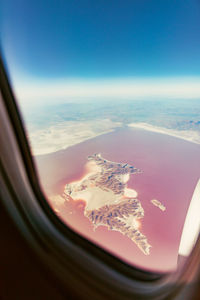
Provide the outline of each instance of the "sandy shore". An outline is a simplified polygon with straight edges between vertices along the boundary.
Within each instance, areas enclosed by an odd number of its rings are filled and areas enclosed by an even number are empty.
[[[200,144],[200,133],[196,132],[198,131],[186,130],[178,130],[165,128],[151,125],[152,124],[144,123],[132,123],[127,125],[132,128],[142,129],[148,131],[155,132],[167,135],[173,136],[177,138],[183,139],[187,141],[194,142],[192,143]]]
[[[108,119],[100,119],[102,120],[96,119],[98,120],[83,121],[65,121],[58,124],[53,125],[47,128],[43,128],[41,129],[35,130],[29,134],[29,138],[32,150],[34,155],[42,155],[52,153],[57,151],[66,149],[72,146],[88,140],[113,131],[118,127],[120,127],[123,125],[119,122],[113,122]]]
[[[42,129],[34,131],[29,135],[30,142],[33,154],[36,155],[42,155],[56,152],[60,150],[64,150],[70,147],[75,145],[105,134],[110,133],[114,131],[118,128],[123,126],[123,124],[119,122],[114,122],[108,119],[103,119],[105,120],[101,120],[82,122],[67,121],[57,125]],[[127,127],[138,129],[142,129],[144,130],[168,135],[198,144],[200,144],[200,133],[196,131],[192,130],[178,130],[165,128],[156,126],[146,123],[130,123]]]

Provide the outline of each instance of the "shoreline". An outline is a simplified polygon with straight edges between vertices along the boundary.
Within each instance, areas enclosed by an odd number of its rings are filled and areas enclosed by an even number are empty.
[[[79,139],[76,143],[72,144],[71,143],[61,147],[53,150],[49,150],[46,153],[43,149],[40,154],[36,151],[36,154],[34,154],[34,150],[32,150],[33,154],[33,156],[37,157],[42,156],[53,154],[60,151],[64,151],[72,147],[77,145],[88,141],[99,137],[105,135],[112,133],[120,129],[132,129],[148,131],[159,134],[166,135],[180,139],[196,144],[200,145],[200,135],[197,131],[187,130],[180,130],[170,129],[162,127],[156,126],[146,123],[132,123],[119,127],[114,128],[97,134],[90,137]]]
[[[30,143],[31,149],[33,156],[42,156],[55,153],[60,151],[64,151],[69,148],[79,144],[87,141],[100,136],[106,134],[114,132],[117,129],[115,128],[113,129],[109,129],[111,130],[105,131],[103,132],[90,137],[85,138],[81,139],[75,143],[71,144],[71,143],[67,145],[67,144],[64,146],[56,148],[58,149],[48,150],[48,152],[44,152],[46,151],[42,150],[41,153],[38,151],[36,151],[32,148],[34,148],[32,145],[31,140]],[[36,154],[33,153],[36,152]]]
[[[190,142],[197,144],[200,144],[200,135],[197,131],[187,130],[180,130],[170,129],[162,127],[156,126],[146,123],[131,123],[127,125],[130,128],[140,129],[151,132],[158,133],[174,137]]]

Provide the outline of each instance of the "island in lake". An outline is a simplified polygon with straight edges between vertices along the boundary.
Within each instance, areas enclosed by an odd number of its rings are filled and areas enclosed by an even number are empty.
[[[161,211],[165,211],[166,209],[166,207],[159,201],[155,199],[152,199],[151,202],[154,206],[158,207]]]
[[[66,185],[64,193],[66,198],[70,197],[74,200],[78,200],[81,199],[86,201],[86,204],[84,214],[92,223],[95,229],[99,226],[105,226],[110,230],[118,231],[132,240],[145,255],[149,255],[151,246],[148,241],[146,236],[140,232],[139,228],[140,226],[140,221],[144,216],[144,210],[139,200],[137,198],[137,193],[135,190],[127,188],[127,183],[131,174],[141,173],[142,171],[128,164],[112,162],[105,159],[99,154],[95,154],[87,157],[90,165],[90,170],[86,176],[79,181],[73,182]]]
[[[182,230],[189,204],[199,177],[200,152],[199,145],[176,137],[131,127],[126,127],[88,140],[63,150],[53,153],[36,157],[43,188],[56,215],[70,228],[99,247],[129,264],[147,270],[159,272],[168,272],[176,269]],[[135,232],[142,234],[136,237]]]

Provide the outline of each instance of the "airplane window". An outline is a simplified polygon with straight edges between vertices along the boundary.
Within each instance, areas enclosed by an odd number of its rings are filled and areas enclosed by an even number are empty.
[[[39,1],[7,0],[3,2],[2,35],[2,49],[14,92],[24,119],[26,132],[44,193],[55,214],[68,226],[81,235],[128,264],[150,271],[159,272],[167,272],[176,270],[178,261],[188,256],[193,248],[200,230],[199,211],[200,201],[200,4],[197,0],[175,1],[49,1],[48,3]]]

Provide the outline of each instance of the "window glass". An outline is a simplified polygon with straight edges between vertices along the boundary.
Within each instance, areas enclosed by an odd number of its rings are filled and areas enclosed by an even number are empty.
[[[146,270],[163,272],[176,270],[178,260],[189,255],[199,233],[200,179],[200,3],[194,0],[176,1],[111,1],[45,1],[5,0],[2,7],[2,32],[1,37],[3,53],[15,94],[25,121],[25,127],[43,190],[51,207],[59,218],[70,228],[127,263]]]

